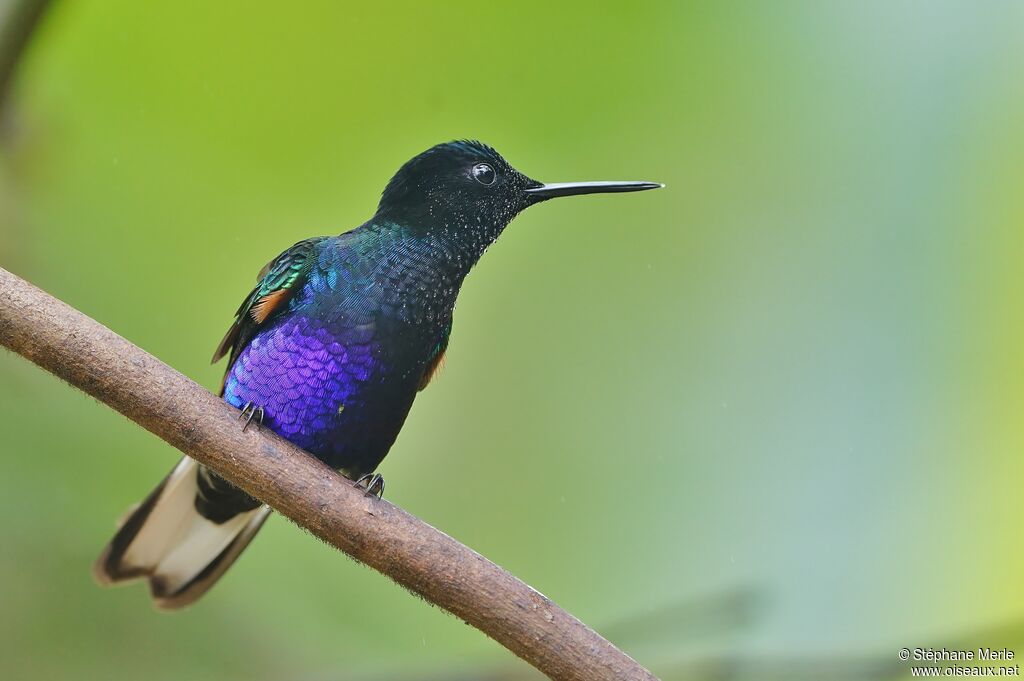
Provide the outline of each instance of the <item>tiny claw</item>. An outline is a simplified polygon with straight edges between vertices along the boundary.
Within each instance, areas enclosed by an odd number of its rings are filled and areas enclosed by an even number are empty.
[[[368,488],[368,494],[374,494],[378,499],[382,499],[385,487],[385,481],[382,475],[377,474],[374,480],[372,480]]]
[[[376,473],[373,474],[366,474],[357,479],[354,484],[358,488],[365,488],[365,496],[375,496],[382,499],[385,485],[384,477]]]
[[[238,417],[239,419],[246,418],[242,430],[244,433],[255,418],[257,431],[261,429],[265,415],[265,409],[261,406],[255,406],[252,402],[247,402],[243,407]]]

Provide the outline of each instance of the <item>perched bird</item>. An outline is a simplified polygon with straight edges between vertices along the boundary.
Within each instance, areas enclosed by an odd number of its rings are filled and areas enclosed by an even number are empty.
[[[662,187],[652,182],[603,182],[542,184],[518,172],[491,147],[475,141],[458,141],[435,146],[408,161],[387,184],[374,217],[342,235],[306,239],[286,250],[264,268],[212,359],[230,358],[221,393],[226,402],[241,409],[247,427],[254,419],[364,486],[368,494],[383,494],[384,480],[374,472],[394,442],[417,394],[428,385],[443,359],[452,327],[453,311],[462,282],[476,262],[518,213],[530,206],[555,197],[604,192],[632,192]],[[173,610],[189,604],[206,592],[243,551],[269,515],[270,508],[186,456],[145,500],[129,514],[94,566],[95,577],[105,585],[146,576],[156,606]]]

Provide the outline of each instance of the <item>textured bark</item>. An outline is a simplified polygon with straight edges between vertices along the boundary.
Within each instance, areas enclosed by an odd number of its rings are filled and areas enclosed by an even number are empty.
[[[549,599],[472,550],[388,502],[364,496],[348,480],[273,433],[252,428],[243,433],[237,419],[238,411],[195,383],[94,320],[0,268],[0,343],[115,409],[186,454],[208,466],[315,535],[474,626],[553,679],[594,680],[655,679],[648,671]]]

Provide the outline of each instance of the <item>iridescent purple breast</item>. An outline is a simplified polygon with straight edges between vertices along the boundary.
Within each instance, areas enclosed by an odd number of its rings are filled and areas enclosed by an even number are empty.
[[[265,425],[335,468],[356,474],[372,472],[393,445],[427,370],[445,346],[461,274],[437,269],[428,255],[442,248],[432,242],[403,238],[393,230],[378,232],[367,230],[317,242],[316,260],[305,273],[305,283],[289,299],[286,307],[253,329],[224,381],[224,400],[239,408],[247,404],[263,408]]]
[[[340,428],[347,419],[355,418],[363,410],[366,394],[365,386],[377,372],[372,325],[342,329],[327,327],[322,321],[304,316],[292,316],[254,336],[233,366],[225,383],[224,399],[238,408],[248,403],[264,407],[264,423],[281,436],[316,454],[329,454],[332,447],[331,434]]]

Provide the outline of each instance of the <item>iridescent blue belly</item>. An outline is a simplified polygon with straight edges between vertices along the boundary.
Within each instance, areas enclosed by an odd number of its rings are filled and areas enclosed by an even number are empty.
[[[225,381],[224,400],[240,409],[248,403],[264,407],[264,425],[337,469],[357,475],[372,471],[390,448],[408,412],[414,394],[384,361],[385,352],[374,338],[374,324],[352,325],[300,315],[292,315],[255,335],[234,364]]]

